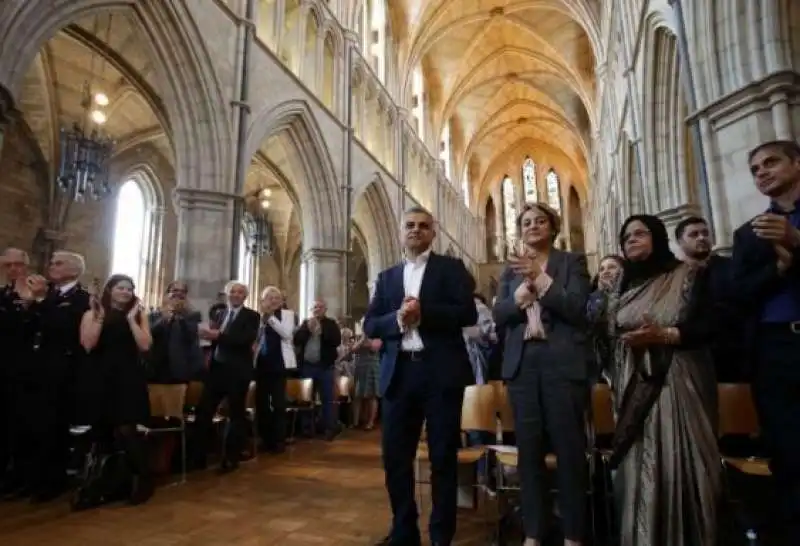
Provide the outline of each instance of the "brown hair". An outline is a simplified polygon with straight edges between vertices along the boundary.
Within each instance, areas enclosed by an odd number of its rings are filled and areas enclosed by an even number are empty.
[[[131,286],[133,290],[133,297],[123,310],[127,314],[137,303],[138,298],[135,293],[135,284],[132,278],[126,275],[120,274],[113,274],[107,281],[103,289],[100,302],[105,312],[109,312],[111,308],[111,292],[114,287],[123,282],[128,282]]]
[[[537,210],[544,214],[548,219],[551,232],[551,242],[555,242],[560,233],[561,225],[561,218],[557,211],[544,202],[530,202],[523,205],[516,219],[517,234],[521,235],[522,220],[523,216],[528,212],[532,210]]]

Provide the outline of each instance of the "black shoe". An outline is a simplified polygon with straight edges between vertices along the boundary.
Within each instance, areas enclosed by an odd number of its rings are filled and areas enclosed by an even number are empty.
[[[233,472],[239,469],[240,465],[239,461],[234,461],[225,459],[222,462],[218,470],[218,474],[228,474]]]
[[[413,541],[408,541],[402,542],[395,539],[390,535],[388,535],[382,539],[375,544],[375,546],[421,546],[421,540]]]
[[[129,501],[131,505],[139,505],[148,501],[153,495],[155,491],[155,484],[151,477],[134,475],[133,477],[131,493]]]
[[[34,493],[31,497],[31,504],[42,504],[50,502],[58,498],[65,492],[61,489],[51,489],[53,490],[48,490]]]
[[[10,490],[6,493],[1,496],[2,500],[14,501],[18,500],[22,500],[27,498],[31,496],[32,492],[30,488],[26,486],[20,486],[13,490]]]

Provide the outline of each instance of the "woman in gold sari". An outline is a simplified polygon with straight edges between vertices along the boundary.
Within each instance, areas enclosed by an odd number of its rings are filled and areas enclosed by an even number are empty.
[[[625,259],[624,269],[617,288],[609,299],[608,322],[612,351],[607,366],[615,398],[617,424],[610,464],[617,471],[613,482],[620,516],[620,546],[715,546],[717,537],[717,510],[721,481],[716,434],[716,384],[713,365],[707,349],[714,321],[703,272],[678,261],[670,250],[665,226],[657,217],[638,214],[627,219],[621,230],[620,241]]]

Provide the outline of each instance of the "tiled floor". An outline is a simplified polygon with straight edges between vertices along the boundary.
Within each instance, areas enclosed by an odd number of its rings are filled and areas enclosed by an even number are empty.
[[[221,478],[211,471],[191,475],[186,485],[162,487],[148,504],[138,507],[114,505],[80,513],[70,513],[66,499],[41,507],[20,503],[0,503],[0,546],[254,546],[368,546],[383,536],[389,525],[389,513],[380,464],[378,434],[352,431],[344,434],[334,442],[306,441],[295,446],[290,453],[280,456],[261,455],[257,461],[246,463],[239,472]],[[459,545],[471,544],[476,531],[466,522],[461,527]]]

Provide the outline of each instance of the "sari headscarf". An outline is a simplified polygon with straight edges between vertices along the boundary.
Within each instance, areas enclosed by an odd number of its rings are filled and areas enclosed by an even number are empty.
[[[624,258],[622,277],[620,287],[622,292],[677,267],[680,263],[671,250],[669,244],[669,238],[665,224],[657,216],[642,214],[644,215],[632,215],[625,220],[619,232],[619,242]],[[625,253],[624,237],[626,229],[633,221],[638,221],[645,225],[651,234],[652,246],[652,253],[645,260],[631,261]]]

